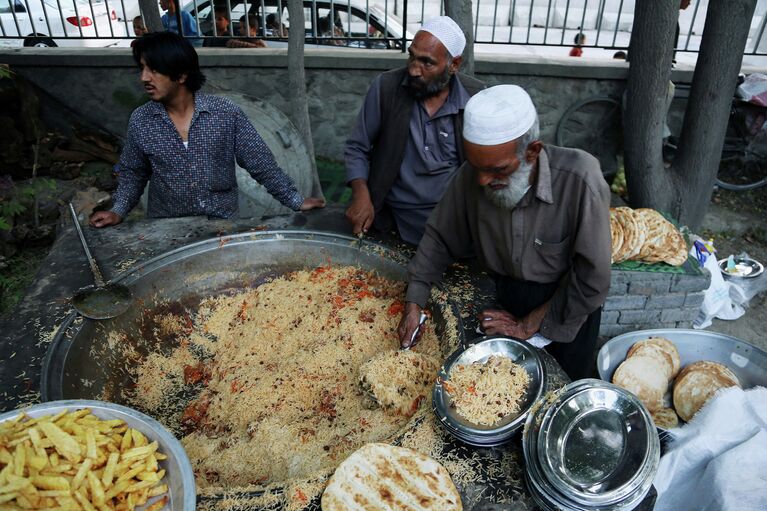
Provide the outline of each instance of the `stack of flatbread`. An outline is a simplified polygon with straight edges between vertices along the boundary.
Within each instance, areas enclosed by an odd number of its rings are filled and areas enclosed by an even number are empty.
[[[735,386],[741,387],[737,376],[728,368],[722,364],[710,361],[699,361],[686,366],[680,373],[675,382],[673,396],[674,406],[679,417],[688,422],[719,389]]]
[[[362,447],[345,460],[336,470],[322,496],[321,507],[323,511],[412,510],[420,510],[459,511],[463,509],[459,494],[446,469],[435,460],[414,450],[381,443],[372,443]]]
[[[651,413],[657,425],[668,429],[677,425],[677,417],[673,410],[664,407],[664,396],[671,382],[680,371],[681,361],[677,348],[671,341],[662,337],[651,337],[634,344],[629,350],[626,358],[615,371],[611,382],[635,394]]]
[[[655,210],[646,208],[634,209],[626,207],[610,208],[611,234],[612,238],[611,253],[612,262],[617,263],[629,260],[636,260],[651,263],[664,262],[673,266],[680,266],[687,260],[687,248],[683,237],[676,227]]]
[[[653,337],[636,342],[629,350],[626,359],[618,367],[613,376],[612,382],[636,395],[650,412],[656,425],[667,430],[677,426],[680,418],[688,422],[719,389],[734,386],[740,386],[737,376],[723,364],[710,361],[702,361],[691,363],[680,370],[680,355],[673,342],[662,337]],[[673,380],[673,408],[665,407],[664,396]]]

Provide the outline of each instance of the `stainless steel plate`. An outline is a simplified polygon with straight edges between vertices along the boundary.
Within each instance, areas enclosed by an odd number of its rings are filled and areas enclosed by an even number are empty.
[[[744,389],[767,385],[767,353],[759,348],[732,336],[709,331],[680,329],[652,329],[631,332],[617,336],[606,343],[600,350],[597,357],[597,369],[602,380],[611,381],[614,372],[625,359],[629,349],[634,343],[649,337],[664,337],[673,342],[679,351],[682,367],[694,362],[704,360],[717,362],[726,366],[735,373]],[[670,393],[666,398],[667,403],[671,404]]]
[[[160,467],[166,470],[165,480],[168,485],[169,502],[164,509],[171,511],[194,511],[196,504],[196,486],[191,464],[180,442],[158,422],[150,417],[130,408],[107,402],[91,400],[63,400],[48,402],[9,412],[0,415],[0,423],[15,418],[22,412],[33,418],[48,415],[53,415],[64,410],[74,411],[85,408],[91,409],[92,413],[101,419],[119,419],[124,421],[131,427],[141,432],[151,441],[158,441],[159,451],[167,455],[167,459],[160,462]]]
[[[535,348],[527,343],[504,337],[486,337],[464,350],[460,349],[450,355],[440,369],[432,394],[434,411],[446,430],[461,440],[472,445],[487,446],[499,445],[509,440],[518,429],[523,425],[532,404],[542,395],[545,378],[544,366]],[[521,403],[519,412],[506,417],[493,426],[484,426],[471,423],[459,415],[451,405],[452,399],[450,395],[444,388],[442,381],[450,381],[450,370],[457,365],[483,362],[493,355],[506,356],[526,370],[530,377],[530,383]]]
[[[643,481],[648,463],[653,464],[652,456],[658,457],[659,448],[654,447],[658,440],[654,426],[648,413],[636,398],[628,392],[613,385],[592,379],[593,384],[585,384],[562,396],[561,400],[554,403],[544,415],[538,441],[538,455],[543,471],[554,486],[561,491],[570,493],[576,501],[586,504],[592,504],[596,502],[618,502],[634,491]]]
[[[734,260],[735,267],[730,271],[727,270],[727,258],[719,260],[718,263],[721,273],[727,277],[742,278],[753,278],[762,274],[764,270],[762,263],[752,259],[741,257],[736,257]]]
[[[648,413],[633,395],[608,383],[592,379],[573,382],[556,393],[548,395],[534,405],[526,421],[522,440],[527,482],[536,501],[545,509],[563,510],[611,511],[621,509],[631,509],[645,497],[649,491],[659,462],[660,446]],[[635,446],[636,438],[627,438],[626,423],[635,423],[644,433],[645,442],[647,454],[641,457],[642,464],[624,458]],[[632,482],[621,486],[610,479],[612,475],[619,474],[624,463],[628,465],[625,475],[634,467],[634,477],[626,477]],[[565,478],[558,476],[548,467],[540,463],[548,458],[552,460],[559,458],[565,466],[557,473],[568,472]],[[613,469],[609,475],[605,473],[604,460],[596,450],[606,451],[608,446],[615,448],[624,459],[616,460],[616,453],[607,453],[607,463]],[[630,414],[639,413],[627,420],[616,403],[624,403]],[[622,431],[623,438],[616,443],[615,431]],[[553,447],[546,446],[549,435],[554,440]],[[618,421],[612,416],[613,412],[622,416]],[[595,449],[584,449],[583,441]],[[559,450],[560,454],[547,452],[551,449]],[[601,421],[599,415],[608,416],[607,420]],[[583,485],[590,479],[597,483]],[[584,492],[584,485],[589,491]]]

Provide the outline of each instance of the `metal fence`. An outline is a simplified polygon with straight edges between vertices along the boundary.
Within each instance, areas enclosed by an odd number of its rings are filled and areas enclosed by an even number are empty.
[[[624,50],[628,47],[634,15],[635,0],[474,0],[472,4],[475,42],[478,50],[508,51],[508,45],[543,47],[574,47]],[[23,41],[24,46],[127,46],[136,35],[133,18],[140,15],[138,0],[0,0],[0,43]],[[403,51],[424,20],[445,13],[442,0],[304,0],[305,32],[307,45],[393,49]],[[224,37],[245,41],[265,40],[268,46],[285,46],[290,25],[286,0],[160,0],[165,9],[171,1],[182,3],[175,13],[165,12],[163,18],[166,29],[181,31],[197,45],[225,45]],[[709,0],[699,0],[680,12],[676,51],[698,52]],[[767,0],[758,0],[745,53],[749,55],[766,55]],[[229,21],[215,23],[217,10]],[[233,43],[229,46],[248,46]]]

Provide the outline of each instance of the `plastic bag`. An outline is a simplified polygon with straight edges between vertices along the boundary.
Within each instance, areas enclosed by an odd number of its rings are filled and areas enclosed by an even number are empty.
[[[737,87],[736,94],[745,101],[761,106],[767,106],[767,75],[759,73],[754,73],[747,76],[742,84]]]
[[[725,280],[718,266],[715,255],[716,251],[707,249],[701,241],[695,241],[690,254],[698,260],[711,276],[711,284],[705,292],[699,315],[693,323],[693,329],[704,329],[711,325],[714,318],[725,320],[736,320],[745,313],[743,306],[733,300],[731,294],[732,283]]]
[[[734,303],[747,307],[749,302],[753,297],[767,289],[767,273],[763,272],[758,276],[750,278],[725,277],[725,281],[731,285],[730,290],[730,295]],[[753,259],[746,253],[744,252],[735,256],[736,259],[740,258]]]

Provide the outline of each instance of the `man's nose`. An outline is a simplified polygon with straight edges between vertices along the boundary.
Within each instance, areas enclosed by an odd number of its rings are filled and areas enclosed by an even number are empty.
[[[480,186],[486,186],[492,182],[496,178],[495,174],[489,172],[481,171],[477,171],[477,181]]]

